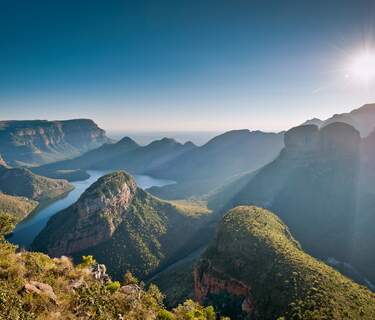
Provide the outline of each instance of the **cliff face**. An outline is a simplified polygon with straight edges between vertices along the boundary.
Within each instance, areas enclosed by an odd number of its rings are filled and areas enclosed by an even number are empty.
[[[76,156],[84,152],[100,146],[104,143],[109,141],[104,131],[97,126],[92,120],[84,119],[76,119],[78,120],[56,121],[44,121],[40,120],[30,121],[0,121],[0,152],[8,164],[13,166],[24,165],[37,165]]]
[[[282,221],[269,211],[255,207],[247,206],[242,206],[230,210],[224,217],[219,225],[215,239],[203,255],[195,267],[195,294],[198,301],[214,305],[223,315],[227,315],[234,319],[276,319],[284,317],[288,319],[340,319],[344,318],[355,319],[361,316],[364,319],[372,319],[375,314],[375,295],[368,290],[354,283],[323,263],[316,260],[302,251],[300,245],[294,240],[287,227]]]
[[[69,216],[74,224],[68,232],[57,238],[48,248],[48,253],[54,256],[69,255],[94,246],[106,240],[110,239],[124,217],[124,215],[135,195],[137,188],[136,184],[133,178],[118,173],[117,176],[105,177],[101,179],[89,188],[76,204],[68,208]],[[119,179],[115,184],[111,179]]]
[[[44,251],[53,256],[70,255],[78,259],[83,255],[94,255],[97,260],[106,264],[111,274],[118,278],[122,277],[125,272],[130,270],[138,276],[145,277],[169,261],[189,253],[190,247],[195,245],[199,237],[197,233],[202,224],[206,219],[207,214],[188,214],[183,210],[176,206],[153,197],[136,186],[134,179],[123,171],[112,173],[101,178],[82,194],[79,200],[74,204],[51,218],[46,227],[38,236],[32,245],[34,249]]]

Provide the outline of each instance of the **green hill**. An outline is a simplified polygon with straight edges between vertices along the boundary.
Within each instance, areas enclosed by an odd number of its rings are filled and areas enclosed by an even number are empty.
[[[109,271],[114,277],[119,278],[128,270],[142,278],[147,277],[169,263],[185,255],[206,240],[207,234],[200,234],[200,229],[210,217],[209,211],[201,207],[196,203],[189,205],[185,203],[171,203],[159,200],[136,186],[134,179],[124,172],[118,171],[107,175],[101,178],[84,192],[76,203],[51,218],[46,227],[33,242],[32,249],[43,251],[53,256],[70,255],[77,258],[83,255],[94,255],[98,261],[103,262],[108,266]]]
[[[59,180],[48,178],[34,174],[30,170],[23,168],[11,168],[0,166],[0,192],[10,195],[25,197],[41,202],[49,201],[63,195],[69,191],[74,187],[64,180]]]
[[[302,250],[299,244],[291,235],[287,226],[276,216],[267,210],[251,206],[240,206],[229,211],[222,220],[218,228],[216,238],[203,255],[195,270],[195,292],[197,300],[206,303],[211,303],[215,306],[224,314],[230,315],[235,319],[247,318],[254,319],[375,319],[375,295],[366,288],[356,284],[330,267],[307,254]]]
[[[244,176],[211,196],[208,202],[210,207],[221,214],[238,205],[255,205],[269,209],[276,213],[289,227],[295,237],[309,254],[324,260],[332,257],[343,262],[349,262],[371,281],[375,279],[367,271],[371,268],[371,264],[360,263],[353,258],[353,253],[356,235],[359,231],[359,223],[364,215],[364,210],[360,210],[360,206],[362,190],[360,186],[362,168],[361,139],[358,131],[344,123],[332,123],[320,129],[313,125],[302,126],[294,128],[285,133],[285,147],[277,159],[255,172]],[[369,248],[362,252],[363,256],[374,256],[373,250]],[[372,215],[374,211],[369,205],[367,215]]]

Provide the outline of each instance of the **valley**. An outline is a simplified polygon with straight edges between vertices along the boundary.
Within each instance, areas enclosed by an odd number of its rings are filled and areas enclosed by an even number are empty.
[[[87,171],[90,176],[87,180],[72,182],[74,189],[60,199],[41,207],[19,223],[14,230],[8,240],[13,243],[22,247],[28,248],[34,239],[45,226],[50,218],[60,211],[68,207],[79,199],[79,198],[86,189],[98,179],[106,173],[105,171]],[[147,188],[154,186],[161,186],[173,183],[172,181],[157,179],[144,175],[134,176],[140,187]]]
[[[147,287],[158,286],[166,296],[163,303],[171,310],[193,299],[204,306],[213,306],[219,313],[232,319],[270,319],[283,317],[287,319],[340,319],[344,313],[349,318],[373,319],[375,305],[373,263],[375,258],[373,251],[374,194],[371,186],[375,186],[374,163],[374,133],[362,138],[362,132],[346,122],[314,121],[277,134],[237,129],[220,135],[199,147],[191,143],[182,144],[170,138],[163,138],[142,147],[128,136],[116,142],[107,142],[74,158],[29,167],[11,166],[3,160],[0,173],[0,210],[4,217],[13,217],[17,224],[6,240],[23,251],[42,252],[54,260],[67,256],[77,267],[82,259],[94,259],[99,266],[104,265],[110,281],[120,283],[126,274],[145,282]],[[354,111],[353,115],[375,112],[375,105]]]

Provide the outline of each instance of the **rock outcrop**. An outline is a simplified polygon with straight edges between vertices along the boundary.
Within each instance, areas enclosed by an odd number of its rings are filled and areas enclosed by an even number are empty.
[[[33,249],[43,251],[53,256],[71,255],[78,260],[83,255],[93,255],[98,262],[102,262],[106,264],[111,275],[120,278],[129,270],[138,276],[143,277],[153,272],[168,262],[186,254],[194,247],[202,236],[197,236],[198,230],[207,219],[208,213],[189,213],[174,205],[155,198],[136,186],[134,179],[123,171],[119,171],[104,176],[85,191],[76,203],[51,218],[46,227],[37,237],[32,244]]]
[[[74,225],[71,225],[70,230],[59,237],[48,248],[48,253],[54,256],[70,255],[96,245],[111,238],[113,234],[123,219],[126,211],[129,207],[137,190],[136,184],[133,178],[120,172],[115,174],[101,178],[88,189],[75,204],[66,210],[74,221]]]
[[[0,121],[0,152],[8,164],[12,166],[29,165],[37,165],[73,157],[92,149],[100,146],[110,140],[105,135],[104,130],[100,129],[92,120],[84,119],[76,119],[78,120],[56,121],[44,121],[40,120],[20,121]]]
[[[367,289],[352,282],[330,267],[303,252],[298,242],[294,240],[287,226],[277,217],[272,213],[263,209],[251,206],[241,206],[231,210],[224,216],[217,230],[217,234],[215,239],[202,256],[195,268],[195,294],[198,301],[214,305],[221,313],[235,319],[322,319],[326,318],[333,319],[360,319],[372,319],[375,314],[375,295]]]

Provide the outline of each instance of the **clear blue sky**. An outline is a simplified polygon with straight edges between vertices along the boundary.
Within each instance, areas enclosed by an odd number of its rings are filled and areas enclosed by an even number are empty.
[[[260,129],[274,131],[285,129],[312,117],[326,118],[333,114],[347,111],[368,102],[375,102],[375,88],[346,77],[346,68],[351,58],[375,40],[375,0],[288,1],[214,0],[128,1],[66,0],[62,1],[0,0],[0,119],[61,119],[83,117],[92,118],[105,128],[112,130],[172,130],[223,130],[241,128]]]

